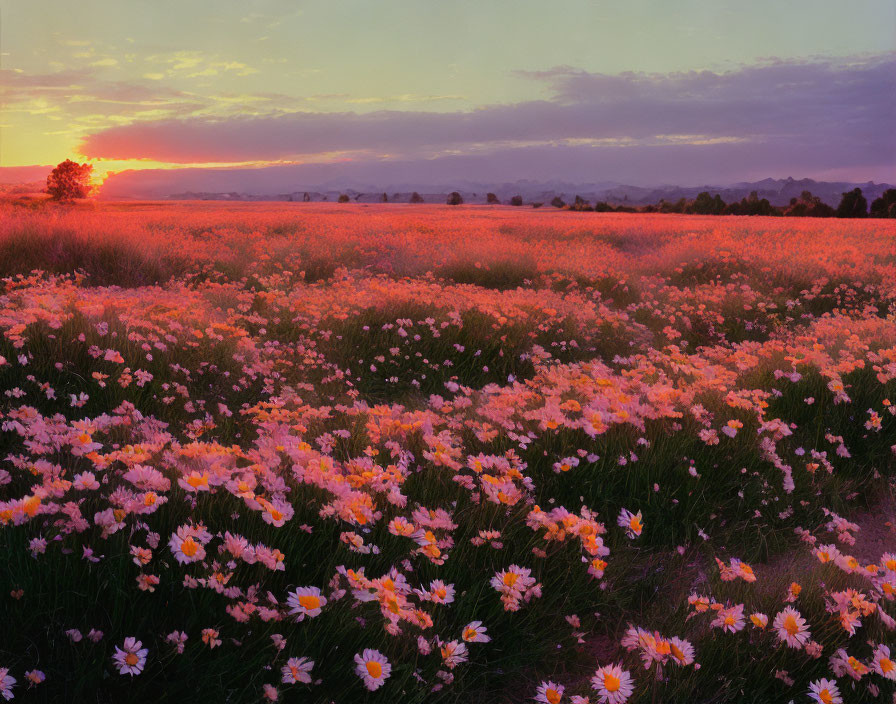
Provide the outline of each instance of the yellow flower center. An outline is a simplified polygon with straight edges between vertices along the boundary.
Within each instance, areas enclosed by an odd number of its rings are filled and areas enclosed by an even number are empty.
[[[191,536],[182,542],[181,548],[181,552],[186,556],[191,557],[196,554],[198,550],[198,546]]]
[[[545,697],[550,704],[557,704],[561,701],[562,695],[556,690],[552,688],[547,688],[545,692]]]
[[[824,704],[833,704],[833,697],[828,689],[824,689],[819,692],[819,697],[820,701]]]
[[[886,657],[882,657],[879,661],[879,666],[882,672],[886,674],[893,671],[896,669],[896,665],[893,661]]]
[[[365,665],[369,676],[375,679],[379,679],[382,675],[382,667],[380,663],[375,661],[368,661]]]
[[[509,572],[504,575],[503,580],[504,585],[511,587],[514,585],[517,580],[519,575],[513,572]]]

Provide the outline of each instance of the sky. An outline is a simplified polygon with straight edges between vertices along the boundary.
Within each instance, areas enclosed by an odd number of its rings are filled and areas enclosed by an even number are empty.
[[[305,2],[298,0],[79,0],[0,0],[0,175],[25,172],[10,168],[54,164],[66,158],[93,162],[98,175],[129,169],[186,169],[200,175],[212,168],[285,175],[294,180],[334,179],[394,182],[468,180],[570,180],[657,185],[661,183],[728,183],[772,176],[896,182],[896,4],[890,0],[806,0],[735,2],[727,0],[528,1],[340,0]]]

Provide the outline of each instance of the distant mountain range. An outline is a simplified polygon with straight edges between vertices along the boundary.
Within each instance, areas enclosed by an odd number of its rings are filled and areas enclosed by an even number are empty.
[[[178,200],[280,201],[303,201],[306,197],[313,201],[336,201],[341,194],[347,195],[352,202],[372,203],[381,202],[385,193],[389,202],[408,202],[412,193],[416,191],[428,203],[444,203],[450,191],[458,191],[468,204],[485,204],[488,193],[494,193],[502,203],[508,203],[513,196],[520,195],[525,203],[540,202],[546,204],[558,196],[566,202],[571,202],[578,196],[592,203],[602,201],[614,205],[626,204],[633,206],[655,204],[662,200],[674,202],[684,198],[690,201],[705,190],[712,195],[719,194],[725,202],[740,201],[755,191],[760,199],[767,198],[772,205],[784,206],[807,190],[829,205],[837,206],[843,193],[859,187],[869,203],[893,185],[888,184],[815,181],[811,179],[765,179],[760,181],[721,185],[678,186],[672,185],[645,187],[611,183],[581,184],[522,181],[490,185],[486,184],[468,183],[453,185],[418,185],[415,189],[403,184],[403,188],[369,189],[348,188],[340,189],[329,187],[278,193],[188,191],[166,194],[164,198]],[[113,193],[106,197],[117,197]]]
[[[451,184],[395,183],[387,185],[348,183],[343,187],[333,178],[311,185],[289,185],[295,174],[287,167],[271,167],[263,169],[194,169],[129,171],[111,175],[103,187],[100,197],[107,199],[221,200],[228,201],[303,201],[306,193],[312,202],[334,202],[344,193],[353,202],[370,203],[381,202],[384,192],[390,202],[408,202],[413,192],[419,193],[426,203],[445,203],[449,193],[457,190],[468,204],[486,204],[487,193],[494,193],[502,203],[509,203],[513,196],[520,195],[527,205],[537,201],[548,205],[556,196],[571,204],[577,195],[592,203],[602,201],[614,205],[640,206],[657,203],[662,200],[673,203],[681,199],[692,200],[703,191],[719,195],[727,203],[741,200],[755,191],[760,199],[765,198],[774,206],[784,206],[807,190],[831,206],[837,206],[844,192],[859,187],[869,203],[894,185],[871,182],[860,183],[787,178],[721,185],[680,185],[636,186],[612,182],[580,183],[524,180],[494,184],[466,181]],[[45,186],[45,176],[53,167],[0,168],[0,196],[42,191]]]

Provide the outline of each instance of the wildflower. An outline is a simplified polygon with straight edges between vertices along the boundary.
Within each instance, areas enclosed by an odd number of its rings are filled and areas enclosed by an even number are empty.
[[[361,677],[366,687],[369,691],[373,691],[379,688],[391,674],[391,665],[388,661],[379,651],[371,649],[366,649],[360,654],[356,654],[354,658],[356,665],[355,671],[358,676]]]
[[[610,665],[599,668],[591,678],[592,688],[598,693],[600,704],[624,704],[632,694],[634,689],[630,673],[618,665]]]
[[[823,678],[809,684],[810,689],[809,694],[810,698],[819,704],[842,704],[843,700],[838,689],[836,682]]]
[[[299,587],[288,595],[287,602],[290,608],[290,614],[297,616],[297,621],[301,621],[307,616],[312,619],[320,614],[323,606],[327,604],[327,599],[323,597],[319,588],[315,587]]]
[[[562,700],[565,687],[550,681],[540,683],[534,700],[543,704],[559,704]]]
[[[809,629],[807,628],[805,619],[803,619],[799,612],[792,607],[788,606],[776,615],[773,624],[779,639],[784,642],[790,647],[795,648],[801,648],[810,637]]]
[[[310,672],[314,665],[314,661],[309,660],[304,657],[301,658],[290,658],[285,665],[281,669],[283,684],[304,683],[308,683],[312,682]]]
[[[451,669],[468,660],[466,643],[453,640],[441,646],[440,651],[444,664]]]
[[[34,669],[25,673],[25,677],[29,682],[31,687],[32,686],[42,683],[46,678],[45,673],[38,669]]]
[[[115,652],[113,659],[120,674],[130,674],[131,676],[139,674],[143,671],[148,653],[148,649],[142,647],[142,642],[137,640],[133,637],[127,637],[123,644],[123,648],[115,647]]]
[[[177,530],[171,537],[169,541],[169,546],[178,563],[183,564],[201,561],[205,558],[206,552],[203,546],[205,536],[208,534],[201,530],[187,526],[181,526]]]
[[[788,589],[787,595],[784,601],[787,603],[795,602],[799,595],[802,589],[801,585],[796,582],[792,582]]]
[[[186,642],[188,638],[187,634],[181,631],[175,630],[166,636],[166,642],[167,642],[175,646],[178,654],[183,654]]]
[[[202,630],[202,641],[208,645],[210,649],[212,649],[222,644],[222,642],[219,638],[219,631],[212,628],[206,628]]]
[[[855,680],[859,680],[870,671],[870,668],[853,656],[848,655],[845,649],[840,648],[829,658],[829,662],[831,669],[837,677],[847,675]]]
[[[492,639],[486,634],[486,627],[482,625],[481,621],[472,621],[464,627],[462,634],[462,639],[466,642],[474,642],[481,643],[488,642]]]
[[[889,648],[886,645],[880,644],[874,650],[872,661],[872,669],[880,675],[890,680],[896,680],[896,662],[891,657]]]
[[[636,514],[632,514],[629,510],[623,508],[621,511],[617,520],[619,526],[625,529],[628,537],[633,539],[641,535],[643,529],[642,520],[642,515],[640,511]]]
[[[768,623],[768,617],[765,613],[756,612],[750,615],[750,619],[754,626],[759,629],[763,630],[767,627]]]
[[[733,607],[721,610],[711,625],[722,629],[723,631],[732,633],[737,632],[743,629],[745,623],[743,613],[744,605],[740,604]]]
[[[14,695],[13,696],[12,688],[17,680],[8,674],[8,668],[0,668],[0,693],[6,701],[13,699]]]

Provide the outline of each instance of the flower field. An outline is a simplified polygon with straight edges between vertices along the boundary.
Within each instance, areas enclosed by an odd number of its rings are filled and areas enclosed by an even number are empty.
[[[896,221],[599,214],[506,208],[349,204],[107,203],[45,210],[0,205],[0,697],[17,701],[583,702],[896,702]]]

